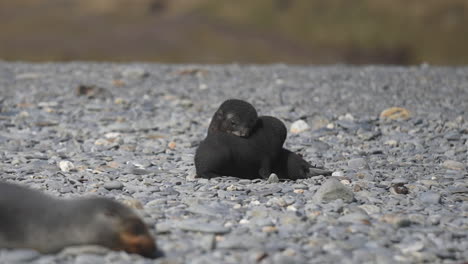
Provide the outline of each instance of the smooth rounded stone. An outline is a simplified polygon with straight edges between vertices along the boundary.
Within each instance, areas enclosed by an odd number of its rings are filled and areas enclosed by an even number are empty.
[[[447,170],[445,176],[443,180],[460,180],[465,178],[466,176],[466,174],[462,171],[458,170]]]
[[[121,201],[121,202],[127,206],[131,208],[140,210],[143,209],[143,205],[138,199],[130,198],[132,197],[128,197]]]
[[[282,191],[282,188],[276,185],[272,186],[265,186],[265,188],[258,190],[252,190],[251,194],[256,196],[259,197],[264,197],[276,194]]]
[[[426,223],[427,217],[428,216],[416,213],[413,213],[409,215],[408,218],[412,223],[423,225]]]
[[[57,256],[55,255],[42,255],[41,257],[33,261],[29,261],[25,263],[41,264],[44,264],[57,263]]]
[[[399,107],[391,107],[384,110],[380,113],[380,119],[385,120],[406,120],[410,118],[412,116],[411,115],[410,111],[405,108]]]
[[[40,253],[34,250],[28,249],[15,249],[11,250],[4,250],[0,251],[0,263],[28,263],[39,258],[41,255]]]
[[[357,130],[359,128],[359,124],[358,124],[351,120],[339,120],[335,122],[335,124],[345,129],[346,130]]]
[[[384,264],[394,264],[395,262],[394,256],[393,258],[394,253],[388,250],[389,251],[383,251],[382,253],[382,250],[376,251],[374,249],[375,259],[375,263]]]
[[[269,183],[278,183],[279,181],[279,179],[277,175],[273,173],[269,176],[269,177],[267,181]]]
[[[448,189],[449,192],[453,194],[462,193],[468,193],[468,186],[450,186]]]
[[[405,184],[409,183],[409,180],[405,178],[400,177],[392,179],[391,183],[394,184]]]
[[[247,184],[251,184],[252,182],[252,180],[248,179],[240,179],[238,182],[238,184],[247,185]]]
[[[366,215],[361,213],[349,213],[338,218],[338,221],[348,223],[359,223],[370,224],[369,220],[369,216]]]
[[[200,200],[196,200],[195,202],[190,202],[189,206],[186,210],[192,213],[203,215],[216,216],[223,216],[231,214],[230,209],[229,207],[224,204],[220,203],[214,203],[208,204],[204,203]]]
[[[75,167],[73,163],[67,160],[63,160],[59,162],[59,167],[62,172],[69,172],[76,169],[75,168]]]
[[[446,168],[448,169],[455,170],[465,170],[466,165],[460,162],[451,160],[445,160],[442,165]]]
[[[354,223],[347,227],[347,232],[353,233],[357,233],[366,234],[366,235],[370,233],[372,227],[371,226],[368,222],[362,223],[361,223],[357,222],[359,223]]]
[[[294,188],[292,186],[288,185],[281,185],[281,193],[288,194],[292,193],[294,190]]]
[[[311,128],[309,126],[304,120],[297,120],[291,124],[290,131],[291,133],[296,134],[303,132]]]
[[[188,181],[197,181],[199,179],[196,173],[196,171],[194,167],[192,168],[191,169],[187,171],[185,179]]]
[[[125,78],[143,78],[149,76],[149,71],[148,73],[145,69],[138,67],[127,67],[121,71],[122,76]]]
[[[199,255],[192,258],[191,257],[189,262],[192,264],[217,264],[221,263],[220,259],[213,258],[213,256],[207,255]],[[181,263],[176,261],[172,262],[169,261],[168,264],[176,264]],[[166,262],[161,262],[164,263]]]
[[[427,218],[428,223],[429,223],[433,225],[437,225],[439,224],[442,217],[443,216],[436,214],[438,215],[429,215]]]
[[[246,212],[246,216],[252,218],[266,219],[271,218],[269,213],[273,213],[273,210],[271,208],[267,208],[267,207],[263,205],[260,205],[255,207],[255,210],[250,210]]]
[[[249,220],[249,222],[252,226],[253,225],[261,227],[270,226],[274,226],[274,222],[269,218],[263,218],[257,217]]]
[[[216,245],[215,235],[214,235],[208,234],[210,235],[203,235],[198,241],[200,247],[207,251],[210,251],[214,249]]]
[[[337,177],[343,177],[344,176],[344,172],[340,171],[336,171],[332,173],[332,176]]]
[[[78,255],[75,259],[75,264],[91,264],[102,263],[105,261],[103,256],[87,254],[81,254],[83,255]]]
[[[276,254],[272,256],[272,263],[277,264],[290,264],[301,263],[305,263],[308,261],[299,255],[286,255],[283,253],[281,254]]]
[[[461,139],[461,134],[457,131],[449,131],[451,132],[447,132],[444,136],[444,138],[445,138],[450,141],[457,141]]]
[[[280,207],[285,207],[293,203],[294,202],[289,203],[282,197],[273,197],[269,199],[266,204],[268,206],[276,205]]]
[[[422,193],[419,195],[419,199],[422,203],[427,204],[438,204],[440,203],[441,195],[438,193],[430,191]]]
[[[231,229],[218,224],[206,222],[203,222],[195,220],[187,220],[183,221],[177,222],[174,223],[174,227],[185,231],[189,231],[207,233],[224,234],[229,233]]]
[[[155,228],[157,234],[164,234],[168,233],[172,231],[172,223],[170,222],[166,221],[164,222],[160,222],[156,223]]]
[[[146,175],[150,173],[151,173],[151,171],[146,169],[135,167],[131,167],[133,168],[130,168],[128,172],[131,174],[138,175]]]
[[[424,243],[420,241],[412,241],[414,242],[409,242],[395,245],[396,247],[400,249],[403,254],[411,253],[419,251],[423,249],[424,247]]]
[[[358,169],[365,168],[369,165],[367,165],[367,161],[363,158],[353,158],[355,159],[350,159],[348,162],[348,167],[352,169]]]
[[[329,202],[324,209],[328,210],[331,212],[336,212],[341,214],[344,210],[344,205],[345,207],[344,201],[341,199],[336,199],[334,200]]]
[[[337,180],[334,178],[330,178],[322,184],[322,185],[313,196],[313,200],[316,202],[328,203],[337,199],[341,199],[345,202],[349,203],[354,200],[354,196],[353,192]]]
[[[392,147],[397,147],[399,145],[399,141],[398,141],[394,139],[390,139],[392,140],[388,140],[384,142],[384,146],[385,145]]]
[[[309,189],[308,185],[300,183],[295,183],[297,184],[293,184],[291,187],[296,190],[297,189],[307,190]]]
[[[304,141],[303,144],[308,146],[307,147],[305,150],[308,153],[312,153],[310,154],[315,155],[318,153],[320,154],[328,151],[331,147],[329,144],[324,142],[325,141],[314,139],[310,139],[309,138],[302,140]],[[315,164],[313,165],[317,165],[319,164]]]
[[[119,190],[123,188],[124,186],[124,184],[119,181],[110,181],[105,183],[104,183],[103,187],[108,190]]]
[[[366,213],[370,215],[375,214],[379,214],[381,211],[381,207],[379,207],[375,205],[367,204],[362,204],[364,205],[359,205],[358,207],[364,210]]]
[[[261,249],[263,244],[264,244],[264,239],[248,234],[249,235],[232,235],[223,237],[223,239],[217,242],[217,248],[222,249],[245,250],[257,249]]]

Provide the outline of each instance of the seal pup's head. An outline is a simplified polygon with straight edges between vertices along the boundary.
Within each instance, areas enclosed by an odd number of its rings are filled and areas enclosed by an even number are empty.
[[[242,137],[249,137],[257,122],[258,117],[256,109],[249,103],[242,100],[236,99],[230,99],[223,102],[215,113],[212,119],[210,124],[208,133],[217,132],[222,132],[231,134]]]

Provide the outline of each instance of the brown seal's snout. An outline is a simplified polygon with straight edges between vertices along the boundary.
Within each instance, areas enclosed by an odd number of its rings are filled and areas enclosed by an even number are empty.
[[[120,234],[120,238],[122,245],[121,249],[127,252],[132,253],[139,254],[145,257],[150,258],[157,258],[158,254],[154,240],[149,233],[143,234],[135,234],[131,232],[125,231]]]
[[[120,242],[120,248],[118,249],[124,250],[130,253],[140,254],[141,255],[148,258],[157,258],[158,254],[156,246],[155,241],[151,235],[146,225],[138,218],[134,218],[132,219],[128,219],[124,222],[124,226],[122,226],[122,230],[119,234]]]

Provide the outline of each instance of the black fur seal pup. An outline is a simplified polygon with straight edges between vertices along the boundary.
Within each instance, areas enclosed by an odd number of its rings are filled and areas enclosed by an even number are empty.
[[[300,156],[282,147],[287,135],[287,129],[281,121],[273,117],[268,117],[264,116],[258,117],[256,110],[252,105],[244,101],[236,99],[231,99],[222,103],[218,110],[215,113],[210,124],[207,137],[202,143],[196,153],[195,162],[197,173],[200,177],[210,178],[223,175],[227,175],[245,178],[267,178],[271,172],[276,173],[279,178],[288,179],[299,179],[317,175],[331,175],[331,171],[314,167]],[[256,169],[259,165],[257,160],[253,157],[249,157],[250,154],[256,154],[265,157],[265,161],[261,165],[260,173],[256,174]],[[230,137],[218,135],[221,133],[237,136],[247,137],[251,136],[248,141],[235,140]],[[216,148],[226,143],[235,147],[224,146],[224,156],[213,158],[219,154],[216,150]],[[237,157],[237,162],[227,162],[228,157],[233,158]],[[264,142],[265,137],[273,143]],[[228,153],[227,149],[235,150],[234,152]],[[238,158],[239,155],[244,156],[243,159]],[[270,132],[267,128],[274,128]],[[270,156],[266,153],[271,150]],[[252,145],[256,149],[252,151]],[[207,151],[214,154],[208,154]],[[260,126],[257,122],[261,122]]]
[[[282,146],[286,138],[286,128],[280,120],[270,116],[261,116],[257,121],[253,129],[255,132],[246,137],[242,137],[232,133],[226,133],[222,131],[210,131],[207,136],[200,144],[196,151],[195,160],[196,172],[199,177],[208,178],[223,176],[232,176],[249,179],[262,178],[267,179],[272,172],[274,163],[278,160]],[[216,118],[212,122],[219,122]]]
[[[68,246],[85,245],[99,245],[115,250],[121,250],[142,255],[149,258],[154,258],[158,256],[155,242],[143,221],[129,208],[111,199],[100,197],[69,199],[56,198],[35,190],[18,185],[4,182],[0,182],[0,248],[27,248],[34,249],[42,253],[55,253]]]

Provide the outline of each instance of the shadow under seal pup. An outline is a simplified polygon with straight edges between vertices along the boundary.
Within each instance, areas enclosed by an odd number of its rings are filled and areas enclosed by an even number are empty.
[[[100,197],[94,197],[70,199],[56,198],[35,190],[18,185],[0,181],[0,248],[27,248],[36,250],[42,253],[55,253],[68,246],[91,245],[99,245],[115,250],[121,250],[142,255],[149,258],[154,258],[161,256],[161,252],[157,251],[155,242],[144,223],[133,210],[111,199]]]

